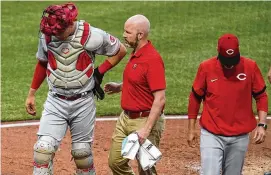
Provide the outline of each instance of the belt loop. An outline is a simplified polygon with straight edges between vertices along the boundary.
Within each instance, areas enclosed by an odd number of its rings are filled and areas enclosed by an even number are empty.
[[[140,112],[140,118],[142,116],[143,112]]]
[[[84,97],[87,93],[88,92],[83,92],[82,94],[81,92],[81,97]]]
[[[51,92],[53,96],[53,97],[57,97],[57,93],[52,91]]]

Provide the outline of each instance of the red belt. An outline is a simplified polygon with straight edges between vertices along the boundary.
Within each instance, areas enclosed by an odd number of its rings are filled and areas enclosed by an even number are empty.
[[[78,94],[71,96],[66,96],[59,94],[55,94],[57,97],[65,100],[72,101],[76,100],[86,95],[91,92],[93,91],[87,91],[80,94]]]
[[[135,119],[141,117],[148,117],[150,113],[150,111],[135,112],[131,111],[124,110],[124,113],[131,119]]]

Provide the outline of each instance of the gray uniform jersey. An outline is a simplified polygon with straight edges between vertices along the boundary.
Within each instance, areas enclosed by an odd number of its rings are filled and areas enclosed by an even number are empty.
[[[95,56],[96,54],[100,55],[111,56],[115,55],[118,51],[120,47],[120,41],[116,38],[102,30],[101,29],[90,26],[90,33],[84,45],[84,48],[87,52],[93,59],[93,61],[95,60]],[[83,87],[77,88],[60,88],[55,86],[47,79],[50,91],[68,96],[71,96],[75,94],[84,92],[93,89],[94,85],[94,81],[92,77],[90,77],[87,81]],[[46,62],[48,61],[47,54],[47,50],[48,50],[46,42],[44,35],[42,35],[39,41],[38,48],[38,52],[37,50],[36,56],[40,61],[44,61]],[[75,39],[75,35],[77,33],[79,26],[79,20],[76,25],[76,29],[75,34],[68,37],[64,42],[71,42]],[[52,36],[52,40],[54,40],[54,42],[61,42],[63,41],[59,41],[56,37]]]
[[[90,143],[93,141],[94,127],[95,122],[96,108],[93,93],[84,94],[79,98],[75,100],[66,100],[58,97],[55,93],[61,94],[67,96],[71,96],[78,93],[81,93],[92,90],[94,86],[93,73],[94,62],[96,54],[100,55],[111,56],[115,55],[119,50],[121,41],[102,30],[94,27],[89,26],[89,33],[88,38],[85,38],[85,32],[88,31],[83,21],[78,21],[76,24],[76,30],[73,35],[68,37],[65,41],[61,41],[52,35],[50,43],[46,44],[46,40],[44,34],[39,41],[38,50],[36,55],[39,60],[44,62],[48,62],[47,67],[48,72],[47,75],[47,80],[50,90],[45,104],[40,123],[38,134],[41,140],[37,142],[35,151],[39,150],[39,145],[41,145],[40,149],[44,152],[45,147],[40,144],[46,138],[46,144],[51,143],[47,140],[54,141],[59,145],[69,127],[72,139],[72,154],[78,169],[77,170],[77,174],[95,174],[95,170],[93,168],[93,160]],[[52,167],[48,168],[34,166],[34,175],[47,174],[51,174]],[[88,172],[81,170],[80,168],[88,168]],[[49,154],[53,153],[57,150],[49,150]],[[38,161],[38,154],[35,154]],[[40,160],[44,161],[45,157]],[[50,160],[52,166],[52,161]]]

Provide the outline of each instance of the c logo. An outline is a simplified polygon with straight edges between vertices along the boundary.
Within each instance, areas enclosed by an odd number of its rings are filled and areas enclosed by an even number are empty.
[[[239,80],[241,80],[242,81],[246,79],[246,74],[242,73],[241,73],[236,76]]]
[[[234,50],[233,49],[230,49],[226,50],[226,52],[229,56],[230,55],[234,54]]]
[[[138,64],[134,64],[132,68],[135,69],[136,69],[137,65]]]
[[[69,48],[63,48],[62,47],[61,52],[65,54],[69,53]]]

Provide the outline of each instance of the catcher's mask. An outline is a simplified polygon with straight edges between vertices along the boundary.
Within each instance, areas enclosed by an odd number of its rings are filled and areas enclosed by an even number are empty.
[[[75,21],[78,14],[78,10],[76,6],[72,3],[66,3],[68,4],[58,5],[52,5],[46,8],[43,12],[42,18],[40,24],[40,31],[46,35],[50,35],[49,36],[53,35],[57,35],[62,32],[64,32],[67,27],[73,24],[73,21]]]

